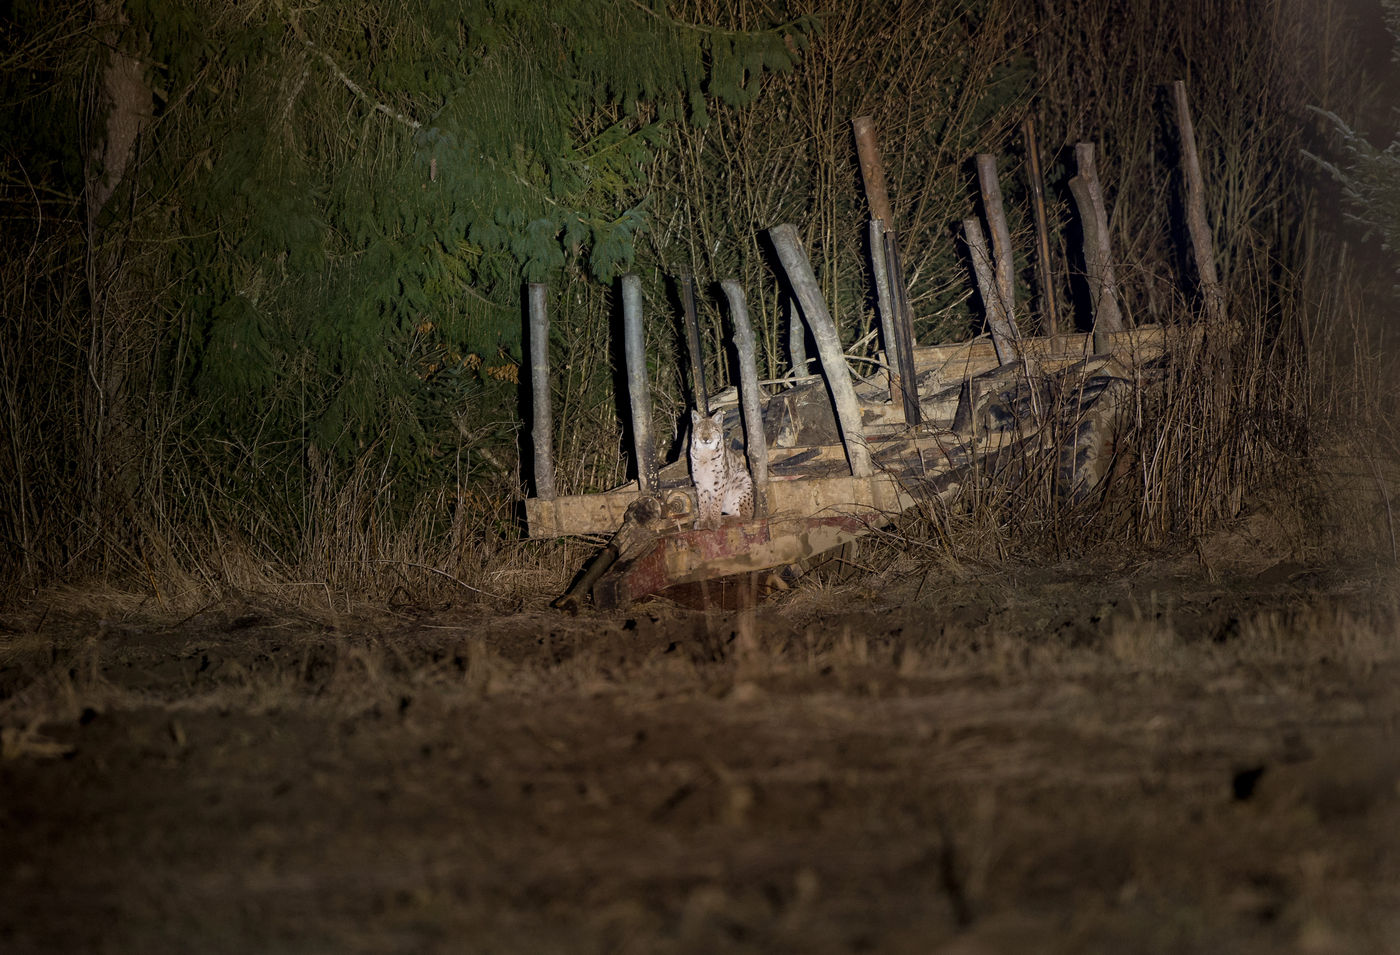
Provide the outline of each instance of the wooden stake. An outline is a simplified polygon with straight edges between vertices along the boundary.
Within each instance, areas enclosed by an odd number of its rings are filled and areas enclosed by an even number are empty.
[[[981,196],[991,236],[995,267],[996,292],[1000,299],[1005,322],[1004,333],[1011,351],[1016,352],[1015,342],[1020,338],[1014,315],[1014,269],[1012,247],[996,170],[996,156],[989,154],[979,154],[976,158]]]
[[[1203,181],[1194,130],[1184,81],[1173,81],[1172,90],[1180,139],[1181,157],[1187,190],[1186,201],[1186,219],[1208,320],[1214,323],[1224,318],[1224,297],[1216,269],[1211,232],[1206,214]]]
[[[895,401],[895,395],[898,388],[899,363],[892,292],[885,251],[886,224],[876,217],[869,221],[868,237],[881,331],[881,341],[885,349],[891,402]]]
[[[999,364],[1004,364],[1016,360],[1019,355],[1013,328],[1009,326],[997,286],[990,252],[979,221],[975,217],[963,220],[963,227],[978,289],[986,310],[986,320]]]
[[[852,121],[862,177],[871,218],[868,232],[882,343],[885,348],[891,403],[900,387],[898,380],[898,348],[896,327],[899,317],[894,310],[896,292],[890,287],[889,264],[886,260],[886,235],[894,231],[893,215],[885,182],[884,172],[872,116],[856,116]]]
[[[1048,236],[1048,225],[1038,144],[1033,118],[1027,117],[1024,122],[1028,171],[1037,240],[1037,279],[1041,298],[1042,334],[1049,336],[1059,334],[1056,299]]]
[[[1097,354],[1107,352],[1107,334],[1123,330],[1123,323],[1116,297],[1116,281],[1112,264],[1108,219],[1101,187],[1096,173],[1093,143],[1078,143],[1075,148],[1078,175],[1069,184],[1078,207],[1084,236],[1084,255],[1093,316],[1094,349]]]
[[[872,116],[860,116],[852,119],[860,166],[871,217],[882,220],[888,229],[893,230],[894,221],[886,186],[883,165],[880,157]]]
[[[543,283],[528,283],[527,296],[530,340],[529,344],[533,422],[531,437],[534,454],[534,475],[536,496],[543,500],[554,500],[556,493],[552,441],[552,413],[549,386],[548,343],[548,322],[546,308],[547,286]]]
[[[794,298],[788,298],[788,346],[791,368],[796,375],[805,376],[809,374],[808,361],[805,338],[806,330],[801,320],[799,306]]]
[[[624,345],[627,379],[639,489],[644,495],[657,493],[659,487],[658,467],[655,456],[651,417],[651,408],[642,323],[642,297],[639,277],[635,274],[627,273],[621,279],[624,332]]]
[[[790,224],[781,224],[770,229],[769,234],[816,343],[828,387],[832,394],[834,408],[853,477],[870,477],[873,469],[868,447],[865,440],[861,412],[835,325],[821,296],[818,284],[795,227]]]
[[[734,328],[734,341],[740,369],[740,396],[745,438],[746,453],[755,493],[755,518],[766,517],[769,477],[767,444],[764,430],[755,355],[755,341],[747,311],[745,293],[737,280],[727,279],[720,283],[729,305]]]
[[[883,235],[884,253],[891,298],[892,323],[896,348],[894,362],[899,374],[892,377],[892,383],[897,382],[902,401],[906,424],[912,427],[920,425],[922,421],[913,356],[912,310],[909,304],[900,258],[894,235],[887,231]]]
[[[681,280],[683,306],[691,380],[692,396],[695,406],[702,416],[709,416],[708,395],[695,299],[695,284],[693,276],[685,275]]]

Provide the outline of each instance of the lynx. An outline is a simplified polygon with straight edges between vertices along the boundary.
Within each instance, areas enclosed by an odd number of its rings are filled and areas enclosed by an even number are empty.
[[[740,454],[728,445],[721,423],[724,412],[718,411],[708,417],[701,416],[698,411],[692,410],[692,431],[689,455],[690,465],[698,500],[698,518],[694,526],[713,529],[719,526],[722,513],[735,514],[745,518],[752,517],[754,509],[753,483]]]

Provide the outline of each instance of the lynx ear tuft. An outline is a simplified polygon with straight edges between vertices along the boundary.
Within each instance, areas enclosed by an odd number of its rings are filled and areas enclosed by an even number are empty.
[[[698,425],[701,417],[697,409],[692,409],[691,413],[692,425]]]
[[[717,410],[710,415],[711,420],[715,422],[718,425],[722,425],[722,419],[725,411],[721,410]]]

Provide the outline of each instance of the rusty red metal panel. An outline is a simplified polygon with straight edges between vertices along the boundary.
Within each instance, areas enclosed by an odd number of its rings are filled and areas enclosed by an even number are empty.
[[[641,557],[610,570],[594,587],[594,604],[601,609],[619,609],[646,595],[658,593],[679,584],[784,566],[812,556],[866,533],[874,517],[864,518],[846,515],[835,515],[795,520],[761,519],[729,522],[716,529],[685,530],[663,537]]]

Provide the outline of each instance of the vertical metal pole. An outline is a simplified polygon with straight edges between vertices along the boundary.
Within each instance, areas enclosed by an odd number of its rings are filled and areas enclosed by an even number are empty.
[[[647,374],[642,319],[642,294],[638,276],[628,272],[621,279],[626,370],[639,489],[643,495],[656,493],[659,487],[658,469],[655,456],[651,417],[651,404]]]
[[[708,394],[695,298],[695,282],[693,276],[687,275],[681,278],[682,301],[686,331],[688,354],[691,376],[692,398],[697,409],[703,417],[709,415]]]
[[[734,328],[734,340],[740,368],[740,395],[747,457],[755,491],[755,517],[766,517],[769,479],[766,437],[764,433],[755,355],[755,341],[747,312],[745,293],[737,280],[727,279],[720,283],[729,305]]]
[[[835,325],[821,296],[819,286],[795,227],[790,224],[781,224],[770,229],[769,234],[814,338],[828,386],[832,394],[835,412],[853,477],[869,477],[874,473],[864,433],[860,408]]]
[[[549,386],[548,343],[548,321],[546,309],[547,286],[543,283],[528,283],[527,290],[531,387],[531,398],[533,423],[531,436],[534,455],[534,473],[536,496],[543,500],[553,500],[556,495],[552,440],[552,413]]]

